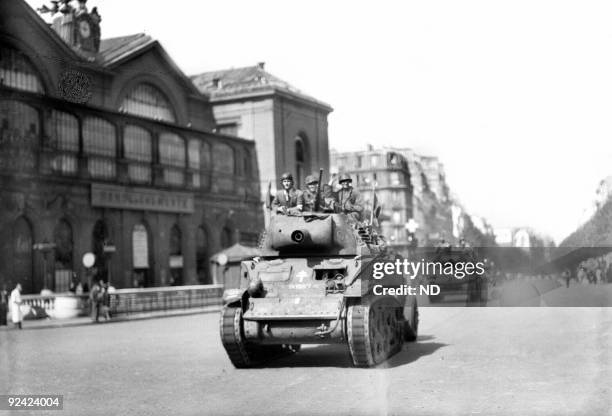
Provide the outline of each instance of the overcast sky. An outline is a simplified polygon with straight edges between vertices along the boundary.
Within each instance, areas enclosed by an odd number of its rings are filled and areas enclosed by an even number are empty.
[[[329,118],[330,147],[340,150],[363,149],[367,144],[409,147],[438,157],[445,164],[448,182],[464,206],[471,212],[485,217],[495,226],[530,226],[559,240],[573,230],[592,199],[598,182],[612,171],[612,1],[515,0],[509,1],[418,1],[248,0],[147,2],[143,1],[89,0],[88,7],[97,6],[102,17],[102,36],[109,37],[144,32],[158,39],[180,67],[188,74],[223,68],[246,66],[265,60],[267,70],[309,94],[332,105],[334,111]],[[39,6],[42,2],[29,0],[30,5]]]

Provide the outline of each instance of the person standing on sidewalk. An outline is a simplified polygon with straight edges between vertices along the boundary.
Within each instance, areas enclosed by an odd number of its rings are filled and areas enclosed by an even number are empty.
[[[17,326],[20,329],[22,329],[22,318],[21,313],[20,306],[22,302],[21,295],[22,287],[20,283],[17,283],[15,289],[11,292],[10,301],[11,315],[13,324]]]
[[[99,318],[99,314],[101,294],[102,288],[98,282],[94,282],[91,290],[89,295],[91,310],[91,317],[93,321],[98,322]]]
[[[7,324],[8,306],[9,299],[8,301],[8,293],[4,284],[0,290],[0,326],[6,326]]]

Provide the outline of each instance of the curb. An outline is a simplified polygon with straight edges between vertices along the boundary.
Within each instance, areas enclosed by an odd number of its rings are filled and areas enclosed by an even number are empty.
[[[119,315],[109,321],[101,321],[97,324],[108,324],[131,321],[146,320],[152,319],[185,316],[200,314],[216,313],[220,311],[222,305],[215,305],[202,308],[190,309],[183,309],[170,312],[154,312],[146,313],[124,314]],[[81,317],[66,321],[60,320],[49,319],[38,321],[24,321],[22,330],[30,330],[72,327],[81,326],[98,325],[89,317]],[[9,322],[7,326],[1,326],[0,331],[10,331],[14,330],[13,324]]]

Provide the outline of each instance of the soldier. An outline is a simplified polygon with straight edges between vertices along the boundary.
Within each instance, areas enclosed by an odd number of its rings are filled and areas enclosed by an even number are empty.
[[[303,199],[302,192],[294,187],[294,183],[292,175],[289,173],[284,173],[281,177],[282,190],[277,191],[276,195],[272,202],[273,207],[275,212],[286,215],[291,214],[295,214],[301,212],[303,207]]]
[[[342,187],[336,194],[336,198],[339,211],[350,215],[359,222],[363,211],[363,202],[360,193],[351,186],[352,180],[349,174],[341,174],[339,178],[339,182]]]
[[[318,179],[313,175],[307,175],[305,182],[307,189],[303,191],[303,195],[304,211],[315,211],[315,204],[317,193]]]

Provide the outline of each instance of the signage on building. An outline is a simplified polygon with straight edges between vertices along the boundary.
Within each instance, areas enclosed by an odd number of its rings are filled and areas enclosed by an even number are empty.
[[[148,236],[146,228],[141,224],[137,224],[134,228],[132,235],[133,259],[133,268],[149,268],[148,259]]]
[[[194,213],[194,199],[193,194],[187,193],[164,191],[142,188],[123,187],[114,185],[96,184],[91,184],[91,204],[95,207],[101,207],[168,212],[177,213]]]

